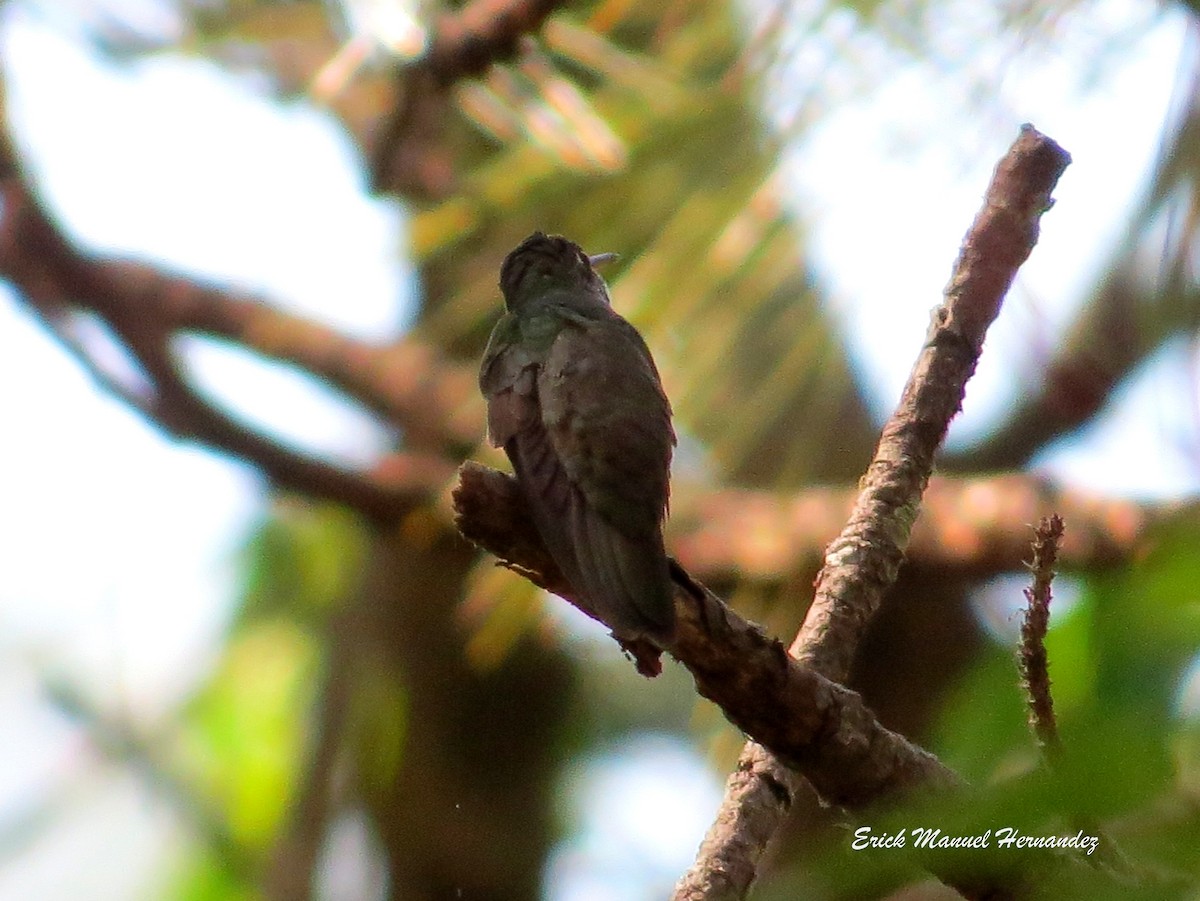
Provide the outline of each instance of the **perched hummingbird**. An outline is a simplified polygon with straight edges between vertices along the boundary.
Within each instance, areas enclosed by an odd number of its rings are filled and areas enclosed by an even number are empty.
[[[506,312],[494,328],[480,370],[480,387],[488,405],[488,431],[491,444],[504,447],[529,503],[538,532],[578,597],[624,641],[645,637],[662,646],[674,635],[674,607],[662,532],[669,494],[669,468],[675,439],[669,403],[647,345],[637,331],[612,308],[605,283],[593,267],[613,255],[588,256],[570,239],[534,232],[506,257],[499,276]]]

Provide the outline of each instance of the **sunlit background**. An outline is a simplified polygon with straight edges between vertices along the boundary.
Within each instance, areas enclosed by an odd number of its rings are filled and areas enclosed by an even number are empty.
[[[1135,0],[1095,0],[1023,26],[1009,5],[958,1],[934,4],[885,3],[872,19],[816,2],[792,5],[776,55],[761,66],[767,116],[782,144],[774,185],[801,226],[808,254],[878,421],[894,403],[994,163],[1026,120],[1074,155],[1036,248],[994,329],[950,442],[958,450],[983,437],[1036,382],[1061,330],[1080,309],[1128,233],[1169,130],[1194,84],[1195,35],[1184,10]],[[211,882],[183,893],[179,867],[206,834],[202,819],[184,808],[170,762],[154,749],[228,658],[227,636],[243,594],[248,544],[270,512],[269,491],[253,468],[199,446],[169,440],[95,384],[0,282],[0,417],[5,433],[0,480],[0,720],[0,899],[246,898]],[[419,282],[410,248],[411,207],[368,194],[361,152],[318,97],[279,97],[265,78],[184,42],[183,16],[168,0],[7,0],[0,23],[8,117],[28,173],[72,240],[91,250],[145,259],[214,283],[239,287],[363,339],[385,340],[411,325]],[[657,731],[635,716],[635,728],[581,749],[558,779],[562,837],[545,867],[545,897],[557,901],[662,898],[689,863],[717,805],[731,744],[695,739],[716,727],[711,713],[692,713],[684,675],[673,672],[664,691],[679,708]],[[1069,484],[1136,499],[1182,499],[1200,488],[1195,341],[1174,340],[1141,364],[1093,424],[1037,454],[1034,467]],[[327,388],[231,348],[195,340],[185,352],[198,384],[245,419],[290,443],[350,464],[368,464],[393,440],[388,431]],[[351,809],[328,834],[316,894],[327,899],[384,898],[386,877],[378,839]],[[604,636],[552,601],[556,633],[581,665],[616,673],[615,651]],[[239,650],[243,665],[268,668],[288,637]],[[749,1],[737,8],[748,40],[762,31],[768,11]],[[613,288],[619,302],[636,307],[637,267]],[[348,0],[360,30],[387,17]],[[622,692],[658,692],[622,671],[613,684]],[[282,662],[275,691],[285,696],[295,675]]]

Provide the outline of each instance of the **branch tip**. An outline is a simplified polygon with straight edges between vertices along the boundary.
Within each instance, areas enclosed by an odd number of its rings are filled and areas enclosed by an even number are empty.
[[[1035,531],[1029,567],[1033,575],[1032,586],[1024,590],[1027,603],[1022,625],[1018,657],[1019,669],[1028,700],[1030,724],[1048,761],[1052,763],[1061,756],[1061,745],[1054,711],[1048,667],[1048,657],[1044,642],[1048,630],[1051,598],[1051,588],[1059,546],[1064,533],[1064,522],[1057,513],[1042,519]]]

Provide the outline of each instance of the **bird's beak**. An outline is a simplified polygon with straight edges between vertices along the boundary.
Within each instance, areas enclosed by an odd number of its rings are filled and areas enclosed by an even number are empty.
[[[615,260],[620,256],[616,253],[611,252],[601,253],[601,254],[591,255],[588,257],[590,264],[594,267],[596,267]]]

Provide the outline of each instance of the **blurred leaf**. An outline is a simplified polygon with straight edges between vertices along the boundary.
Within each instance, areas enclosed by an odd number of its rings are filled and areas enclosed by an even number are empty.
[[[998,773],[1011,775],[1029,770],[1037,764],[1037,753],[1027,722],[1026,702],[1019,686],[1015,658],[1004,649],[992,648],[978,661],[971,671],[959,680],[944,703],[931,746],[946,764],[973,781],[988,781]],[[1057,671],[1057,661],[1051,659],[1052,675]]]
[[[1096,627],[1093,596],[1081,598],[1065,616],[1057,611],[1052,600],[1050,628],[1045,644],[1050,662],[1050,674],[1055,708],[1060,717],[1071,716],[1073,711],[1086,707],[1096,695],[1097,661],[1094,632]]]
[[[1181,677],[1200,644],[1200,596],[1195,587],[1200,584],[1200,559],[1194,551],[1200,541],[1200,517],[1191,512],[1156,527],[1147,537],[1142,555],[1132,565],[1118,572],[1096,577],[1092,582],[1096,600],[1096,642],[1098,658],[1098,698],[1109,712],[1118,707],[1139,711],[1154,723],[1166,724],[1172,716]]]
[[[283,500],[275,504],[272,516],[263,522],[251,538],[244,552],[245,572],[238,623],[242,625],[276,617],[289,618],[311,625],[323,623],[331,611],[344,601],[348,593],[355,589],[365,560],[365,537],[363,524],[355,515],[343,507]]]
[[[259,893],[237,876],[216,857],[202,848],[190,849],[185,859],[175,867],[158,894],[148,897],[146,901],[159,901],[165,897],[173,901],[255,901],[260,898]]]
[[[475,568],[469,578],[462,607],[463,617],[470,631],[466,649],[467,658],[473,666],[486,670],[498,665],[529,629],[542,621],[542,592],[530,582],[491,560],[483,559]]]
[[[1065,750],[1062,763],[1055,769],[1056,779],[1052,784],[1054,807],[1062,812],[1097,821],[1128,813],[1139,805],[1151,802],[1163,792],[1173,789],[1173,768],[1170,737],[1162,724],[1140,711],[1127,709],[1115,711],[1104,707],[1091,707],[1086,717],[1060,724]]]
[[[369,656],[354,661],[355,690],[351,703],[348,731],[358,762],[358,770],[365,782],[374,789],[383,789],[392,784],[401,766],[409,722],[409,703],[402,681],[391,669]]]
[[[1193,878],[1200,876],[1200,818],[1200,807],[1197,803],[1197,793],[1193,790],[1181,795],[1168,795],[1119,821],[1112,829],[1125,851],[1141,860],[1151,861],[1169,871],[1182,871],[1192,874]]]
[[[217,672],[201,694],[189,705],[180,742],[182,765],[194,773],[194,779],[226,814],[232,834],[249,847],[266,848],[288,803],[299,764],[314,687],[317,652],[312,639],[295,624],[276,621],[249,624],[232,637]]]

